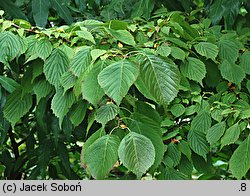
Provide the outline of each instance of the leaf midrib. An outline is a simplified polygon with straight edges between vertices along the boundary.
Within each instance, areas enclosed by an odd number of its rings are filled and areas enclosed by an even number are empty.
[[[107,152],[107,147],[109,139],[109,137],[107,137],[106,140],[105,144],[104,153],[102,164],[102,167],[100,168],[102,172],[100,173],[103,173],[103,169],[105,166],[105,159]]]
[[[136,138],[132,137],[133,144],[135,152],[136,157],[135,155],[136,159],[136,164],[135,164],[137,171],[139,171],[140,169],[139,170],[140,166],[139,163],[140,165],[139,158],[137,152],[137,147],[136,146],[135,139]],[[137,173],[138,173],[138,172],[137,172]]]
[[[157,76],[155,69],[154,65],[153,67],[153,62],[148,55],[145,55],[148,59],[150,63],[154,73],[157,83],[158,86],[160,90],[161,98],[162,99],[164,98],[162,97],[164,97],[162,93],[162,89],[159,83],[158,79],[159,78],[155,76]],[[158,100],[161,102],[163,100]]]

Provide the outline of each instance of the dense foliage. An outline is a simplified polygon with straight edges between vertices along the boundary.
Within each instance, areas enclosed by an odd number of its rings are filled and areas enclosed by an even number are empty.
[[[134,17],[142,17],[147,20],[150,19],[153,13],[158,10],[166,11],[177,11],[198,13],[199,17],[209,17],[214,25],[218,23],[224,24],[227,29],[231,29],[234,27],[241,28],[242,26],[249,25],[246,15],[249,17],[250,1],[246,0],[8,0],[10,1],[0,0],[0,8],[6,11],[8,18],[18,18],[28,20],[31,24],[43,27],[47,26],[48,27],[56,25],[58,26],[65,23],[69,25],[77,21],[81,21],[87,19],[94,19],[103,21],[107,21],[117,19],[123,19],[131,21]]]
[[[218,0],[214,1],[170,1],[139,1],[133,6],[134,0],[88,1],[49,0],[50,4],[45,4],[43,0],[1,1],[1,6],[5,11],[0,12],[0,179],[143,179],[250,179],[250,129],[249,125],[250,113],[250,30],[247,19],[249,6],[247,1]]]

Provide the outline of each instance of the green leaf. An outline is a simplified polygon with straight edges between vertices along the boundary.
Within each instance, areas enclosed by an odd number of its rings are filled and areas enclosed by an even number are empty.
[[[90,47],[84,47],[76,53],[72,60],[70,64],[70,71],[72,71],[75,75],[79,77],[81,74],[87,70],[91,63],[91,53]]]
[[[67,149],[66,144],[65,144],[61,142],[60,141],[56,149],[57,154],[61,161],[64,168],[66,172],[66,175],[70,176],[71,174],[71,170],[69,158],[69,153]]]
[[[160,180],[186,180],[188,179],[187,176],[173,168],[167,167],[162,171],[161,172],[161,173],[158,178]]]
[[[32,96],[29,94],[25,94],[23,97],[20,90],[16,90],[8,96],[3,110],[4,116],[11,124],[13,128],[14,126],[30,109],[32,105]]]
[[[51,104],[51,108],[56,117],[60,118],[59,119],[59,126],[61,127],[63,119],[68,112],[70,107],[72,106],[75,100],[75,97],[73,93],[69,91],[68,91],[64,94],[63,95],[63,90],[64,89],[61,88],[57,89],[56,93],[53,98]]]
[[[240,66],[245,72],[245,73],[250,75],[250,51],[247,51],[243,53],[240,57]]]
[[[142,45],[146,45],[145,44],[148,40],[148,38],[146,34],[147,33],[141,32],[143,31],[138,31],[138,33],[137,33],[135,38],[138,43]]]
[[[100,56],[104,55],[107,51],[105,50],[98,49],[95,49],[91,50],[91,53],[92,61],[96,61]]]
[[[28,44],[25,38],[24,40],[22,37],[18,36],[17,37],[20,43],[21,47],[20,52],[19,50],[18,58],[22,53],[23,55],[28,48]]]
[[[180,25],[183,29],[183,31],[182,36],[186,39],[191,41],[192,40],[198,37],[199,37],[199,32],[188,23],[185,19],[185,18],[180,15],[180,13],[176,12],[174,12],[171,16],[171,21],[175,22]]]
[[[206,142],[206,137],[204,132],[199,131],[199,128],[198,130],[192,129],[190,129],[187,140],[192,150],[196,153],[201,156],[206,160],[207,160],[207,158],[206,156],[209,151],[209,145],[207,141]]]
[[[192,160],[194,168],[199,172],[205,174],[211,174],[213,171],[214,166],[211,164],[213,164],[211,159],[211,155],[210,157],[209,155],[207,160],[204,159],[200,156],[194,153],[192,153]]]
[[[188,50],[188,46],[187,43],[177,38],[170,37],[166,36],[165,38],[166,40],[171,42],[177,46],[184,49]]]
[[[37,175],[39,175],[44,178],[45,178],[46,172],[47,172],[47,168],[50,161],[50,157],[52,152],[50,151],[52,151],[51,147],[52,143],[51,141],[46,142],[48,143],[44,143],[40,145],[39,144],[38,151],[35,151],[39,154],[38,158],[38,162],[37,160],[38,164],[39,174]]]
[[[37,49],[37,40],[36,36],[32,35],[27,37],[26,38],[26,39],[28,47],[26,53],[25,51],[25,56],[26,62],[32,61],[33,60],[37,58],[38,58]]]
[[[159,165],[162,161],[165,150],[165,146],[164,146],[162,137],[161,128],[161,119],[157,111],[147,104],[142,102],[136,102],[137,109],[135,111],[130,117],[132,120],[130,124],[128,124],[128,126],[131,130],[132,131],[143,135],[150,139],[155,149],[155,159],[154,163],[151,167],[152,171],[153,170],[159,166]]]
[[[244,1],[246,2],[246,0],[242,0],[238,1],[232,0],[226,1],[228,0],[224,0],[225,4],[223,7],[224,7],[225,13],[223,14],[224,18],[225,25],[225,29],[232,29],[235,21],[237,17],[239,14],[241,7],[241,6]]]
[[[71,61],[75,53],[75,50],[76,50],[77,52],[78,47],[77,49],[74,50],[73,48],[69,46],[64,43],[62,45],[57,48],[59,49],[65,53],[66,57],[69,57],[67,58]]]
[[[4,63],[4,64],[8,62],[9,61],[11,61],[20,54],[22,50],[22,46],[20,40],[18,36],[13,34],[12,32],[6,31],[1,33],[0,34],[0,52],[1,50],[0,57],[0,62]]]
[[[170,47],[165,45],[162,45],[158,47],[156,52],[160,55],[164,57],[168,57],[169,56],[171,52],[171,48]]]
[[[76,35],[80,36],[79,37],[89,41],[93,43],[93,44],[97,44],[95,42],[95,40],[93,36],[87,29],[88,28],[82,27],[81,26],[81,30],[77,31],[75,31]]]
[[[11,27],[13,23],[11,22],[13,21],[5,20],[7,21],[3,21],[2,24],[1,28],[1,32],[3,32],[7,29]],[[1,11],[2,11],[2,10],[1,9]]]
[[[32,91],[33,85],[31,81],[32,81],[32,71],[33,71],[32,67],[27,67],[27,68],[21,80],[22,95],[26,93],[31,93]]]
[[[241,132],[241,129],[238,123],[235,124],[225,131],[225,133],[221,139],[221,146],[222,144],[221,148],[226,145],[228,145],[236,142],[239,137]]]
[[[223,116],[221,114],[223,110],[221,109],[219,109],[215,108],[215,109],[211,111],[211,117],[215,120],[219,122],[221,122],[223,118]]]
[[[229,162],[229,167],[233,174],[237,179],[240,179],[249,171],[250,167],[250,155],[249,157],[250,151],[250,134],[239,146],[234,152]]]
[[[140,134],[133,132],[131,132],[125,136],[121,142],[118,151],[119,157],[121,161],[124,165],[126,167],[134,173],[135,173],[138,178],[139,179],[153,164],[155,160],[155,149],[150,139]]]
[[[172,28],[172,29],[174,32],[174,33],[179,35],[184,36],[184,30],[182,26],[177,22],[171,21],[170,24]]]
[[[193,114],[199,110],[197,109],[199,109],[197,105],[192,105],[188,107],[187,106],[185,113],[185,115],[189,116]]]
[[[171,48],[171,55],[176,59],[178,59],[184,61],[186,57],[186,56],[185,52],[181,49],[177,47],[173,46],[169,47]]]
[[[76,127],[84,120],[87,110],[88,104],[84,101],[80,100],[82,101],[80,101],[73,105],[71,109],[69,114],[70,118],[70,120],[75,127]]]
[[[145,86],[157,102],[161,104],[167,104],[171,102],[177,95],[179,88],[180,78],[180,74],[178,69],[176,65],[175,64],[171,64],[167,62],[162,59],[155,56],[151,54],[145,54],[139,58],[140,70],[140,74],[142,81],[145,85]],[[144,94],[143,92],[140,93]]]
[[[81,158],[81,162],[82,164],[86,164],[86,152],[90,145],[94,143],[97,139],[105,135],[105,131],[103,127],[99,129],[95,132],[87,139],[82,148]]]
[[[95,106],[97,105],[100,100],[105,94],[105,93],[101,87],[98,82],[98,77],[99,73],[103,70],[104,67],[106,67],[106,62],[104,61],[98,61],[91,70],[86,76],[82,85],[82,93],[83,99],[85,99]]]
[[[208,129],[211,127],[211,123],[212,123],[211,117],[209,112],[205,110],[204,110],[200,112],[199,112],[192,121],[191,124],[191,128],[195,130],[199,130],[200,132],[207,133]]]
[[[139,75],[135,83],[136,88],[147,98],[155,102],[156,102],[155,98],[152,96],[145,84],[141,78],[141,76]]]
[[[37,41],[36,44],[36,50],[37,56],[44,60],[44,62],[51,53],[53,48],[53,47],[51,43],[46,39],[41,39]]]
[[[188,78],[190,79],[199,82],[202,86],[202,79],[205,77],[206,73],[206,67],[204,63],[200,60],[196,58],[192,57],[188,57],[186,63],[182,64],[181,65],[180,69],[183,75]]]
[[[115,39],[124,43],[128,45],[135,46],[136,44],[134,40],[134,38],[130,32],[126,30],[117,30],[107,29],[107,30]]]
[[[0,113],[0,145],[3,145],[6,141],[6,140],[8,137],[8,131],[10,127],[10,123],[6,120],[6,117],[5,119],[2,111],[2,107],[1,106]],[[4,96],[0,93],[0,101],[3,102],[6,97]]]
[[[219,52],[219,57],[220,57],[222,61],[226,60],[231,63],[235,63],[235,62],[237,59],[239,55],[239,49],[238,47],[233,41],[229,40],[221,40],[218,42]]]
[[[249,93],[250,93],[250,80],[248,80],[246,86]]]
[[[107,174],[108,174],[112,167],[118,159],[118,149],[120,142],[119,138],[117,136],[111,135],[105,135],[98,139],[92,144],[90,145],[86,151],[86,161],[87,167],[90,171],[92,176],[96,179],[104,179]]]
[[[179,150],[190,160],[191,160],[192,151],[191,150],[188,144],[188,142],[187,142],[183,140],[179,142],[178,145]]]
[[[171,106],[170,110],[172,114],[176,117],[178,117],[185,113],[185,107],[181,104],[175,104]]]
[[[3,88],[10,93],[14,92],[15,90],[16,89],[21,86],[14,80],[10,78],[4,76],[0,76],[0,83]]]
[[[206,57],[207,58],[211,58],[209,59],[215,60],[216,56],[217,57],[219,50],[218,46],[214,44],[207,42],[201,42],[195,45],[194,46],[195,50],[201,55]]]
[[[49,58],[45,61],[44,68],[44,73],[48,81],[57,88],[61,85],[60,84],[61,76],[67,71],[69,64],[69,60],[66,55],[62,50],[58,49],[54,49],[52,53]]]
[[[245,109],[241,111],[240,116],[241,119],[246,119],[250,118],[250,108],[246,109]]]
[[[67,5],[68,1],[66,0],[50,0],[51,4],[51,7],[56,10],[59,16],[68,24],[74,23],[73,22],[73,18],[72,18],[70,10],[67,7]]]
[[[26,59],[26,63],[34,60],[38,58],[39,57],[45,61],[45,60],[51,53],[53,48],[51,43],[46,39],[45,38],[38,40],[37,39],[35,36],[29,36],[25,39],[27,43],[27,50],[25,54]]]
[[[119,112],[119,108],[114,104],[110,103],[107,104],[102,106],[97,110],[95,119],[96,121],[101,123],[104,127],[106,124],[106,123],[115,118],[115,117],[118,113]]]
[[[41,98],[45,97],[50,94],[50,93],[53,89],[53,87],[47,80],[43,79],[41,80],[39,80],[34,83],[34,85],[33,90],[36,95],[37,99],[37,103],[40,103],[38,102],[42,99]]]
[[[230,82],[237,84],[240,84],[245,77],[245,72],[240,66],[230,62],[226,60],[224,60],[219,66],[219,67],[222,77]]]
[[[222,80],[221,74],[218,68],[218,65],[214,62],[210,61],[206,61],[206,68],[207,72],[204,82],[205,80],[205,84],[209,87],[215,88]]]
[[[105,26],[115,30],[126,30],[128,27],[128,23],[124,21],[118,20],[112,20],[110,21],[105,23]]]
[[[73,87],[75,85],[76,81],[76,77],[69,71],[65,72],[61,77],[61,84],[64,89],[64,93],[69,89]]]
[[[154,5],[156,3],[150,0],[140,0],[136,2],[132,9],[131,17],[133,18],[138,17],[142,17],[140,16],[147,18],[145,19],[149,19],[152,11],[153,11]]]
[[[134,63],[128,60],[120,60],[110,65],[102,70],[98,76],[98,82],[108,96],[110,97],[119,105],[124,96],[127,94],[130,87],[136,80],[139,73],[139,69],[137,65]]]
[[[153,125],[155,126],[151,127],[156,130],[160,129],[161,119],[162,121],[160,114],[156,111],[158,110],[154,109],[154,105],[152,105],[146,102],[141,101],[137,101],[135,102],[134,111],[136,113],[143,114],[147,119],[147,121]],[[145,117],[144,120],[146,120]],[[154,123],[152,122],[153,120],[154,122]]]
[[[178,166],[178,171],[179,171],[189,177],[188,178],[188,179],[192,179],[193,169],[194,168],[193,164],[189,159],[184,156],[181,156],[181,158],[180,162]]]
[[[25,29],[30,29],[31,28],[31,24],[26,20],[20,19],[14,19],[14,21],[13,22],[22,28],[23,28],[23,31]],[[19,35],[19,36],[23,36],[23,32],[21,32],[22,30],[20,29],[17,30],[17,31]]]
[[[12,1],[0,0],[0,2],[1,8],[2,8],[11,16],[13,17],[11,18],[18,18],[26,20],[28,20],[28,19],[22,11],[22,9],[21,9]]]
[[[211,19],[213,24],[217,24],[222,18],[225,10],[224,9],[222,1],[224,0],[217,0],[216,2],[215,0],[209,10],[209,16]]]
[[[50,2],[46,0],[32,0],[32,9],[33,17],[37,26],[41,27],[45,27],[47,23],[48,16],[50,4]]]
[[[76,25],[83,26],[91,27],[98,26],[102,26],[105,24],[103,22],[96,20],[89,19],[79,22],[77,22]]]
[[[219,140],[224,133],[226,128],[226,124],[223,120],[223,122],[220,122],[214,125],[210,128],[208,129],[206,137],[207,141],[211,144],[215,144],[218,140],[219,142]]]
[[[87,123],[86,135],[88,135],[90,130],[90,129],[94,123],[95,122],[96,110],[92,111],[91,111],[88,116]]]
[[[42,60],[38,59],[33,61],[29,64],[32,66],[32,78],[31,83],[33,83],[35,79],[43,73],[43,68],[44,62]]]
[[[240,1],[230,0],[215,0],[209,10],[209,16],[212,20],[212,23],[215,24],[219,23],[223,16],[224,19],[225,27],[227,29],[231,29],[233,25],[235,20],[239,13],[241,4],[245,1],[244,0]]]
[[[174,167],[178,165],[180,163],[181,155],[181,151],[178,150],[180,149],[178,149],[176,144],[172,143],[171,142],[168,146],[166,153],[164,157],[164,161],[163,161],[166,165],[170,167]]]

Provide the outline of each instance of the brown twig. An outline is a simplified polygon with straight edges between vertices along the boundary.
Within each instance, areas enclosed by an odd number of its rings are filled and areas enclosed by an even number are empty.
[[[22,29],[21,28],[25,30],[25,31],[32,32],[36,32],[32,29],[27,29],[23,28],[18,25],[14,23],[13,22],[12,26],[18,29]]]
[[[11,145],[15,156],[15,160],[17,160],[19,156],[19,152],[18,147],[19,146],[15,139],[14,132],[13,134],[12,129],[11,127],[8,131],[9,136],[11,141]]]

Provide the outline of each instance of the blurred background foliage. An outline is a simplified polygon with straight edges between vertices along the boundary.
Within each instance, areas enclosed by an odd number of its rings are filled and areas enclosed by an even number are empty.
[[[248,25],[250,21],[248,20],[250,12],[250,1],[246,0],[8,0],[10,1],[0,0],[0,8],[4,10],[7,14],[7,18],[15,18],[27,20],[33,25],[36,25],[41,27],[60,26],[64,24],[70,24],[77,21],[81,21],[87,19],[95,19],[105,21],[117,19],[122,20],[131,20],[136,17],[141,17],[147,20],[151,19],[156,11],[158,12],[179,11],[187,13],[196,13],[201,17],[209,17],[212,21],[213,24],[222,24],[225,29],[230,29],[241,28]]]

